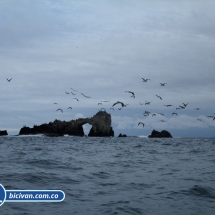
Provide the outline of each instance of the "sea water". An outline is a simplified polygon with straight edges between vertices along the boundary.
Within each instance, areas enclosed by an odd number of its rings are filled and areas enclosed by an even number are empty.
[[[215,214],[215,139],[197,138],[188,138],[154,139],[135,137],[108,137],[104,138],[94,137],[75,137],[71,136],[59,137],[31,136],[8,136],[0,138],[0,183],[8,190],[63,190],[66,198],[61,202],[37,202],[33,203],[25,202],[5,202],[0,208],[1,215],[55,214],[65,215],[72,214],[95,214],[102,215],[125,214],[182,215]]]

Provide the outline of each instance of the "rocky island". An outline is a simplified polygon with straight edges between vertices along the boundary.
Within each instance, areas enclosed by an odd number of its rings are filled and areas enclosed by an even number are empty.
[[[49,136],[61,136],[66,135],[81,136],[85,136],[84,131],[82,126],[87,123],[88,123],[93,126],[92,127],[89,132],[88,136],[101,137],[107,137],[114,136],[114,132],[111,126],[111,115],[109,114],[105,111],[100,111],[92,117],[90,118],[80,118],[75,120],[65,121],[56,120],[53,122],[46,123],[39,125],[34,125],[33,128],[32,128],[25,126],[20,129],[19,135],[39,134],[43,134]]]
[[[161,132],[154,130],[153,130],[151,134],[152,135],[147,136],[150,138],[172,138],[172,136],[168,131],[164,130],[161,131]]]
[[[3,136],[8,135],[7,130],[0,130],[0,136]]]

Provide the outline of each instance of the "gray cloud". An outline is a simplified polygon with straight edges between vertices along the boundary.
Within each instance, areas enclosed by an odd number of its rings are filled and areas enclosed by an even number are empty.
[[[111,100],[110,104],[106,104],[105,108],[109,109],[113,103],[119,100],[129,104],[129,109],[123,112],[114,112],[116,129],[129,128],[135,133],[140,130],[136,125],[137,120],[141,119],[142,113],[148,108],[156,112],[167,111],[163,105],[169,103],[173,105],[174,109],[184,102],[190,104],[183,113],[188,117],[184,121],[198,117],[197,113],[193,111],[195,107],[201,107],[201,116],[206,116],[215,112],[213,103],[215,78],[214,73],[215,64],[214,39],[214,23],[215,16],[213,12],[214,3],[197,1],[182,1],[178,2],[160,1],[155,2],[143,1],[91,1],[21,1],[2,1],[0,8],[1,19],[0,28],[0,57],[1,69],[0,76],[1,96],[1,128],[11,128],[11,131],[25,120],[27,124],[45,121],[50,121],[56,117],[68,120],[79,114],[87,115],[90,108],[93,115],[99,109],[97,103],[102,100]],[[74,105],[77,109],[64,115],[56,115],[53,105],[56,100],[63,107]],[[70,87],[77,89],[81,103],[74,102],[72,95],[66,96],[65,91],[71,91]],[[170,123],[168,128],[184,128],[184,124],[173,120],[169,114],[167,119]],[[194,127],[204,130],[213,125],[211,121],[204,121],[205,127],[193,120]],[[139,102],[152,101],[150,107],[140,106]],[[134,91],[136,95],[135,99],[130,98],[126,90]],[[80,92],[92,96],[90,100],[82,99]],[[10,124],[5,123],[5,116],[9,117],[7,110],[11,112]],[[156,127],[156,122],[149,121],[150,128]],[[146,84],[142,82],[141,78],[151,78]],[[159,86],[162,81],[168,84],[164,87]],[[9,84],[5,79],[13,77]],[[156,94],[163,97],[162,101],[157,98]],[[126,128],[124,119],[129,121]],[[118,116],[121,121],[117,123]],[[138,116],[134,115],[135,111]]]

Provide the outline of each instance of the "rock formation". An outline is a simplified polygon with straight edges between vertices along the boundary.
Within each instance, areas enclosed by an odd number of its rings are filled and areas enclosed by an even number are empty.
[[[118,136],[119,137],[127,137],[127,135],[125,134],[120,133]]]
[[[151,134],[152,135],[147,136],[150,138],[172,138],[172,136],[168,131],[164,130],[163,130],[160,132],[159,132],[155,130],[153,130]]]
[[[0,130],[0,136],[8,135],[7,130]]]
[[[89,136],[95,136],[99,137],[110,136],[114,136],[114,132],[111,126],[111,115],[107,113],[105,112],[107,111],[99,111],[97,114],[90,118],[80,118],[75,120],[67,121],[69,122],[64,121],[56,120],[53,122],[45,123],[41,125],[37,126],[36,124],[33,128],[30,128],[25,126],[20,130],[19,135],[36,134],[44,134],[50,136],[61,136],[66,134],[70,135],[79,136],[84,136],[84,131],[82,126],[87,123],[88,123],[93,126],[92,127],[88,135]]]

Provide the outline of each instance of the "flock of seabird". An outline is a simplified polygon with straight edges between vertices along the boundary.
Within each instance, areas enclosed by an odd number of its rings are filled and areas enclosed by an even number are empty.
[[[112,104],[112,106],[108,109],[113,111],[116,106],[118,110],[120,110],[130,104],[126,104],[121,101],[117,101]],[[148,111],[146,111],[142,114],[146,117],[150,115],[150,113],[152,117],[155,117],[159,114],[159,115],[164,116],[164,114],[163,113],[151,113]],[[176,110],[183,109],[185,109],[188,105],[190,103],[183,103],[177,107],[176,106]],[[66,94],[78,95],[77,94],[78,91],[74,89],[70,87],[70,89],[72,89],[72,92],[66,92]],[[132,91],[125,91],[125,93],[129,93],[131,96],[129,97],[135,99],[135,93]],[[140,102],[139,100],[139,104],[142,105],[149,105],[153,102],[151,101]],[[97,102],[97,105],[101,105],[105,102],[111,102],[106,100],[105,100]],[[152,81],[148,78],[142,78],[142,82]],[[170,107],[174,106],[171,104],[165,104],[161,106]],[[81,93],[81,95],[88,99],[92,97],[88,96],[87,96],[83,93]],[[138,125],[139,127],[140,125],[144,127],[145,124],[143,122],[139,122]],[[167,83],[160,83],[160,86],[163,87],[167,85]],[[154,95],[161,100],[163,100],[163,98],[159,95]],[[172,112],[172,115],[178,116],[178,113],[176,112]],[[101,108],[100,111],[106,111],[106,109],[105,108]],[[215,116],[207,116],[213,118],[213,120],[215,120]],[[61,109],[57,109],[57,111],[59,111],[63,112],[63,110]],[[165,120],[160,120],[157,122],[165,122]],[[194,108],[197,110],[200,110],[199,106],[198,108]],[[77,98],[72,98],[75,99],[78,101],[80,100]],[[201,119],[196,119],[199,121],[201,121]],[[72,109],[72,107],[67,108],[70,109],[68,108]]]
[[[114,110],[114,106],[119,105],[118,110],[120,110],[130,104],[124,104],[123,102],[119,101],[116,102],[111,105],[113,106],[108,109],[113,110]],[[176,106],[176,110],[183,109],[185,109],[188,105],[190,103],[183,103],[177,107]],[[69,92],[67,91],[64,93],[68,94],[77,95],[78,91],[70,87],[70,89],[73,91]],[[156,116],[156,113],[152,113],[148,112],[150,111],[146,111],[142,114],[146,117],[150,115],[150,113],[153,118],[154,117]],[[130,93],[131,95],[130,97],[134,99],[135,99],[135,93],[132,91],[125,91],[126,93]],[[150,105],[151,103],[151,101],[146,101],[143,103],[142,104],[139,100],[139,104],[142,105]],[[105,100],[104,100],[97,103],[98,105],[102,105],[104,103],[109,102],[111,101]],[[80,94],[89,100],[91,97],[86,95],[83,93]],[[146,78],[142,78],[142,82],[146,82],[150,80],[151,79]],[[145,124],[143,122],[139,122],[137,126],[141,125],[144,127]],[[174,105],[169,104],[166,104],[162,106],[170,107]],[[59,108],[55,111],[59,111],[63,113],[63,109],[61,108]],[[172,116],[173,115],[179,116],[177,112],[172,112]],[[215,116],[206,116],[213,119],[211,120],[215,120]],[[11,82],[12,78],[7,78],[5,79],[9,82]],[[160,83],[160,86],[164,86],[168,83]],[[158,95],[155,96],[161,100],[162,100],[162,97]],[[100,111],[106,111],[106,109],[105,108],[101,108]],[[194,109],[196,110],[200,110],[201,108],[198,107]],[[164,116],[164,114],[162,113],[157,113],[157,114]],[[79,102],[79,99],[75,97],[74,99]],[[158,122],[165,122],[165,120],[161,120]],[[71,106],[67,108],[72,110],[72,108]],[[53,103],[56,105],[59,103],[55,102]],[[201,119],[198,119],[196,120],[201,121]],[[214,112],[213,114],[215,114]]]

